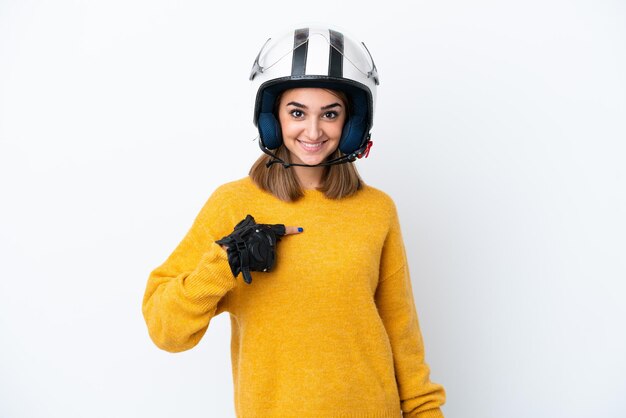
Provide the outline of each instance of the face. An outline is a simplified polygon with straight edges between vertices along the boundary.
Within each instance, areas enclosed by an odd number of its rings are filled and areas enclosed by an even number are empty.
[[[337,149],[346,117],[346,104],[337,96],[327,90],[319,88],[295,88],[284,92],[279,103],[278,115],[285,147],[289,150],[292,163],[296,163],[314,165],[322,162]]]

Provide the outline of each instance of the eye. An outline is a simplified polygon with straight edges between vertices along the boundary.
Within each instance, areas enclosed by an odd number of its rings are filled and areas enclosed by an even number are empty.
[[[297,109],[294,109],[289,112],[289,114],[292,116],[296,118],[300,118],[304,116],[304,114],[301,110]]]
[[[324,113],[324,118],[330,119],[334,119],[338,117],[338,113],[335,111],[329,111]]]

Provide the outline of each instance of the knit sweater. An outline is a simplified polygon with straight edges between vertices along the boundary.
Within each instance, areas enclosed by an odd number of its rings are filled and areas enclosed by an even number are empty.
[[[387,194],[367,184],[352,196],[337,200],[328,198],[319,190],[304,190],[304,197],[294,202],[285,202],[256,186],[248,176],[219,186],[207,200],[186,235],[167,259],[150,273],[143,301],[143,313],[151,339],[161,349],[171,352],[187,350],[198,344],[214,316],[227,310],[231,324],[231,354],[236,415],[241,418],[323,418],[328,417],[357,418],[443,418],[440,407],[446,401],[443,386],[431,382],[413,297],[408,265],[395,204]],[[283,236],[276,246],[276,264],[270,272],[252,272],[252,284],[245,283],[240,275],[234,278],[229,266],[226,251],[213,241],[229,234],[248,213],[259,223],[304,227],[302,233]]]

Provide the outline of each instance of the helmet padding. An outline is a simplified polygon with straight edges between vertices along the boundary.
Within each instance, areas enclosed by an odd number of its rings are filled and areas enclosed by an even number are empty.
[[[260,112],[257,119],[257,124],[262,143],[269,149],[277,149],[282,143],[282,134],[279,122],[276,117],[274,112],[277,98],[286,90],[301,87],[316,87],[342,91],[348,96],[351,103],[351,111],[346,120],[338,146],[339,150],[345,154],[349,154],[360,148],[366,140],[370,127],[367,121],[372,119],[367,113],[371,107],[368,103],[368,98],[364,91],[348,84],[344,80],[340,83],[330,79],[321,80],[305,79],[294,80],[290,79],[274,85],[263,88],[263,94],[260,98]]]

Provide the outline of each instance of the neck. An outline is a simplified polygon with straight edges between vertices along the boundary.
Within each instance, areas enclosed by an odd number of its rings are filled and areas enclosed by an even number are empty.
[[[320,186],[322,181],[322,176],[324,171],[324,167],[309,167],[293,166],[288,169],[293,169],[302,188],[307,189],[314,189]]]

